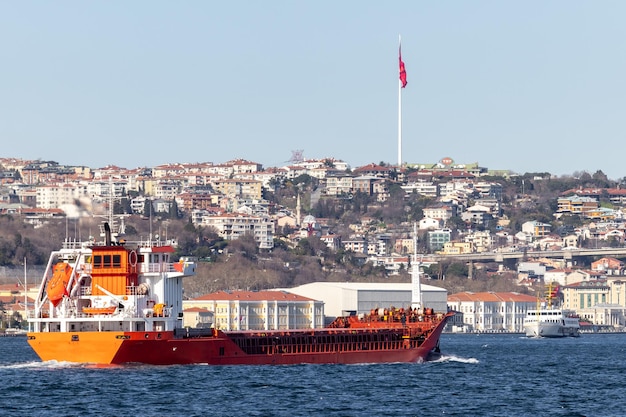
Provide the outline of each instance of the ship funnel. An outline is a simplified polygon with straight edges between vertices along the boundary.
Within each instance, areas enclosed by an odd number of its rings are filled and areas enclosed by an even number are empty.
[[[111,235],[111,230],[110,226],[108,222],[105,222],[104,224],[105,238],[105,244],[106,246],[110,246],[112,242]]]

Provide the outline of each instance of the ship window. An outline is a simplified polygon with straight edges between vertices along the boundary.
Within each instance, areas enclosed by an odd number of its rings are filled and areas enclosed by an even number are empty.
[[[94,259],[93,264],[94,268],[102,268],[102,256],[100,255],[94,255]]]
[[[103,267],[106,268],[110,268],[111,266],[111,255],[104,255],[103,258]]]
[[[118,255],[113,255],[113,267],[119,268],[120,266],[121,268],[121,255],[117,254]]]

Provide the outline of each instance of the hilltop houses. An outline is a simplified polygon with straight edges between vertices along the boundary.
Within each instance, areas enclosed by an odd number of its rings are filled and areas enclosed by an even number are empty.
[[[224,162],[169,163],[152,167],[125,168],[113,165],[97,168],[61,165],[51,161],[31,161],[1,157],[0,214],[28,213],[28,222],[35,223],[59,216],[78,217],[90,212],[105,213],[111,199],[129,198],[130,212],[142,215],[185,215],[196,225],[214,228],[223,239],[232,240],[247,234],[253,235],[260,249],[271,250],[278,234],[290,245],[296,245],[299,239],[317,236],[332,250],[344,250],[364,255],[376,265],[385,265],[390,273],[398,272],[393,262],[375,258],[401,256],[411,252],[406,240],[411,238],[413,222],[417,222],[422,238],[419,248],[433,253],[452,254],[578,248],[591,240],[604,246],[623,244],[626,234],[622,212],[619,207],[607,208],[599,204],[600,198],[608,197],[615,204],[626,203],[624,189],[579,189],[557,196],[555,218],[576,215],[588,220],[584,225],[569,229],[565,235],[547,223],[531,219],[521,224],[520,230],[509,230],[509,221],[504,213],[503,186],[497,181],[483,179],[490,171],[476,163],[460,164],[447,157],[436,163],[424,163],[400,167],[371,163],[351,169],[346,162],[329,157],[320,159],[299,159],[280,167],[263,167],[259,162],[237,159]],[[315,224],[304,221],[306,214],[298,200],[298,208],[280,206],[265,199],[267,194],[302,176],[308,176],[316,181],[315,190],[308,201],[308,210],[321,200],[331,207],[366,196],[370,205],[383,203],[391,197],[390,190],[401,190],[405,201],[427,201],[419,217],[407,216],[407,221],[394,225],[380,225],[371,219],[344,225],[341,235],[322,219],[316,219]],[[533,206],[532,198],[524,196],[514,203]]]

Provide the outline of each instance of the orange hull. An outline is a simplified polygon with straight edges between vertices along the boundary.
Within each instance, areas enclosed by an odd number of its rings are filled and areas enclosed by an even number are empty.
[[[28,342],[33,349],[41,359],[43,361],[50,361],[103,364],[112,364],[115,356],[123,342],[123,332],[105,332],[71,333],[50,332],[46,333],[28,333]]]

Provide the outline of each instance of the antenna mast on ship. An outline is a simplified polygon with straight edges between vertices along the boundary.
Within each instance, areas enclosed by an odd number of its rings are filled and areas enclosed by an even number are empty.
[[[418,259],[417,248],[417,225],[418,224],[414,223],[413,238],[413,242],[414,250],[411,268],[412,297],[411,307],[414,309],[419,309],[423,307],[422,302],[422,298],[420,278],[420,271],[421,263]]]
[[[128,216],[124,214],[114,215],[114,205],[116,200],[120,200],[122,199],[115,196],[115,190],[112,176],[109,176],[109,189],[107,213],[105,215],[99,216],[105,218],[109,225],[111,236],[116,241],[119,236],[125,234],[125,227],[124,218]],[[104,225],[100,225],[100,236],[104,238],[107,234]],[[118,225],[117,218],[120,219]]]

